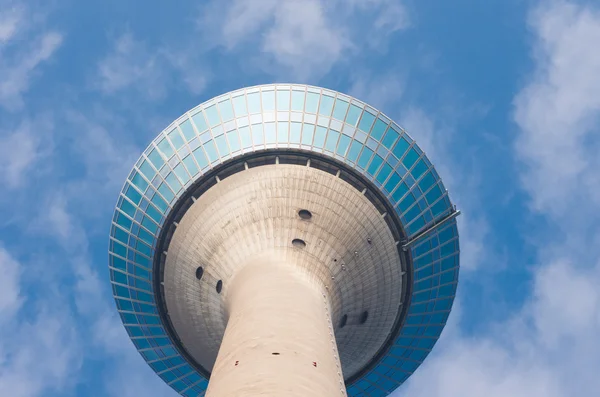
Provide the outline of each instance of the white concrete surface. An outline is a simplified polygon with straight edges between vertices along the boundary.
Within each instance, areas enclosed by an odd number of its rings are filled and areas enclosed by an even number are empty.
[[[315,290],[325,293],[331,312],[332,321],[344,375],[348,377],[360,370],[373,356],[382,345],[390,332],[401,302],[401,273],[399,256],[392,236],[382,216],[362,193],[335,176],[306,166],[280,164],[251,168],[224,179],[201,196],[180,221],[168,250],[164,277],[166,304],[172,322],[186,350],[205,368],[212,369],[234,309],[226,305],[236,293],[234,278],[250,263],[267,259],[300,274]],[[310,220],[302,220],[298,215],[299,209],[308,209],[313,215]],[[302,249],[291,246],[294,238],[304,239],[306,247]],[[369,313],[366,324],[358,324],[360,315],[366,309]],[[202,280],[196,280],[195,271],[198,266],[205,268]],[[215,290],[216,280],[223,280],[223,290],[219,295]],[[340,329],[339,322],[344,313],[348,315],[347,325]],[[273,312],[264,316],[284,316],[282,307]],[[291,316],[296,308],[292,300],[287,302]],[[314,316],[320,315],[322,307],[314,307]]]

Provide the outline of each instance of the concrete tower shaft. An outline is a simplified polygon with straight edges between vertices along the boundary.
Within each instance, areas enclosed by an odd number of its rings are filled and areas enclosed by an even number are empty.
[[[346,392],[331,320],[328,298],[314,284],[293,267],[264,259],[254,264],[247,265],[232,279],[227,301],[229,317],[226,329],[216,362],[213,368],[206,397],[263,396],[318,397],[345,396]]]

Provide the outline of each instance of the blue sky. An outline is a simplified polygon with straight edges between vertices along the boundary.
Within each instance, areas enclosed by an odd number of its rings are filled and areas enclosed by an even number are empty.
[[[55,396],[174,396],[135,351],[116,315],[108,283],[107,246],[110,218],[119,190],[133,162],[154,136],[184,111],[216,95],[244,86],[272,82],[294,82],[318,85],[351,94],[381,109],[406,129],[429,154],[463,214],[460,218],[462,273],[453,314],[434,353],[394,395],[454,397],[505,396],[556,397],[597,395],[600,385],[600,181],[600,4],[592,1],[459,0],[451,2],[427,0],[224,0],[163,2],[17,1],[0,1],[0,394],[14,397]]]

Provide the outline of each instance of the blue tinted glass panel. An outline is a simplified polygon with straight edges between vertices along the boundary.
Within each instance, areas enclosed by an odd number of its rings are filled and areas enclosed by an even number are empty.
[[[411,172],[412,176],[416,179],[418,179],[426,170],[427,172],[427,166],[423,160],[421,158],[416,164]]]
[[[204,148],[210,162],[211,163],[217,160],[218,156],[216,148],[214,143],[211,139],[211,141],[209,141],[204,144]]]
[[[188,182],[190,178],[189,174],[187,172],[184,167],[182,163],[179,163],[174,169],[174,171],[177,176],[181,181],[184,184]]]
[[[302,144],[307,145],[311,145],[313,140],[314,130],[315,126],[312,124],[307,124],[305,123],[303,127],[302,138]]]
[[[252,138],[254,145],[259,145],[264,144],[264,137],[263,124],[255,124],[251,126],[252,132]]]
[[[386,133],[384,138],[382,142],[385,147],[389,149],[391,149],[399,136],[397,132],[390,128]]]
[[[361,149],[363,146],[359,141],[353,140],[349,151],[347,157],[347,159],[353,162],[355,162],[359,154]]]
[[[255,93],[251,93],[247,94],[248,108],[250,114],[259,113],[261,112],[260,94],[256,92]]]
[[[336,153],[341,156],[345,156],[348,148],[351,141],[351,138],[343,134],[341,134]]]
[[[277,94],[277,110],[280,111],[286,111],[290,109],[290,91],[288,90],[278,90],[276,96]]]
[[[326,128],[321,126],[317,126],[314,138],[314,142],[313,143],[314,147],[323,148],[324,146],[327,132]]]
[[[292,110],[299,111],[303,111],[304,107],[305,93],[304,91],[292,91]]]
[[[329,130],[326,143],[325,146],[326,150],[332,152],[335,150],[340,134],[339,132],[336,132],[332,130]]]
[[[319,94],[309,92],[306,94],[306,98],[305,111],[309,113],[317,113],[317,111],[319,100]]]
[[[375,156],[369,165],[367,171],[369,174],[374,176],[377,171],[383,162],[383,160],[379,155],[375,155]]]
[[[398,187],[393,193],[392,195],[392,199],[396,202],[398,202],[408,191],[409,190],[406,184],[405,183],[401,183]]]
[[[168,207],[167,203],[158,195],[156,195],[152,198],[151,202],[155,204],[158,209],[162,211],[162,213],[165,213],[167,211]]]
[[[192,140],[196,135],[191,122],[188,118],[182,124],[181,122],[180,127],[185,138],[188,141]]]
[[[349,103],[340,99],[336,99],[335,104],[333,115],[334,118],[342,121],[345,119],[348,108],[349,107]]]
[[[132,183],[136,186],[143,192],[145,191],[148,186],[148,182],[146,182],[140,174],[136,173],[135,173],[132,179]]]
[[[209,163],[203,150],[202,147],[198,147],[193,153],[193,154],[201,169],[204,169]]]
[[[410,144],[406,141],[404,137],[402,137],[397,143],[394,148],[393,150],[393,154],[399,159],[401,159],[408,148]]]
[[[239,116],[247,115],[247,110],[245,97],[246,96],[242,95],[234,98],[232,98],[233,106],[236,117],[241,117]]]
[[[265,123],[264,126],[265,142],[268,144],[272,144],[276,142],[276,128],[275,123]]]
[[[394,172],[384,187],[387,192],[390,194],[401,180],[401,176],[396,172]]]
[[[370,113],[366,111],[364,111],[361,118],[359,125],[359,129],[363,131],[364,132],[369,133],[375,119],[375,116]]]
[[[215,105],[213,105],[205,109],[205,113],[210,127],[213,127],[219,124],[220,124],[220,120],[219,115],[217,109]]]
[[[262,94],[262,103],[263,111],[271,111],[275,110],[275,92],[273,91],[263,91]]]
[[[334,98],[330,97],[331,96],[322,95],[321,100],[319,108],[319,114],[323,115],[324,116],[330,116],[333,108]]]
[[[359,159],[358,164],[361,168],[365,168],[371,158],[373,152],[370,148],[364,147],[363,151]]]
[[[373,128],[371,132],[371,136],[375,139],[379,141],[380,141],[387,127],[387,124],[380,119],[377,119]]]
[[[392,170],[392,168],[386,163],[385,163],[377,175],[376,179],[380,184],[384,183],[390,174]]]
[[[192,120],[195,125],[198,132],[199,133],[206,131],[208,127],[204,117],[204,112],[200,112],[198,113],[192,117]]]
[[[362,109],[352,104],[348,112],[345,122],[355,127],[357,123],[362,110]]]
[[[252,139],[250,129],[248,126],[244,126],[239,129],[241,143],[244,148],[250,148],[252,145]]]
[[[411,148],[407,153],[402,161],[402,162],[407,169],[409,169],[412,167],[419,157],[419,156],[414,149],[415,148]]]
[[[152,180],[156,174],[155,170],[152,167],[145,159],[140,166],[139,168],[142,173],[148,180]],[[156,154],[161,162],[161,167],[164,163],[162,159],[162,157],[161,159],[157,152]]]
[[[280,143],[285,143],[289,141],[289,123],[287,122],[278,122],[277,125],[277,142]]]
[[[176,150],[178,150],[184,145],[184,141],[183,139],[179,133],[179,132],[176,128],[169,132],[168,136]]]
[[[176,177],[174,173],[169,173],[165,179],[166,181],[170,186],[174,192],[179,192],[177,191],[181,190],[182,186],[180,182]]]
[[[231,131],[226,134],[228,139],[229,145],[232,151],[233,152],[237,151],[241,149],[240,141],[237,130],[232,130],[234,131]]]
[[[228,154],[229,154],[229,150],[225,136],[226,135],[221,135],[215,138],[215,140],[220,156],[222,157]]]
[[[233,109],[231,102],[227,99],[227,100],[223,101],[218,104],[219,110],[221,117],[222,121],[224,122],[232,120],[234,118]]]
[[[290,137],[290,142],[299,144],[301,139],[302,124],[298,122],[292,122],[291,124]]]
[[[170,144],[166,139],[163,139],[162,141],[158,143],[158,147],[161,152],[167,157],[165,158],[169,158],[174,154],[174,150]]]

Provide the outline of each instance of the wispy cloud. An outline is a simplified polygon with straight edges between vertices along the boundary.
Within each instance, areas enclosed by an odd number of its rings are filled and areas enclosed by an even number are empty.
[[[26,13],[30,11],[19,5],[13,5],[0,12],[0,106],[12,111],[18,110],[23,107],[22,95],[28,91],[36,71],[43,63],[49,60],[62,43],[63,39],[62,34],[56,31],[43,29],[31,25],[32,18],[25,18]]]
[[[200,17],[198,24],[208,46],[222,46],[229,51],[238,50],[249,43],[256,44],[250,46],[254,54],[244,51],[253,63],[259,65],[270,74],[285,78],[303,81],[320,78],[331,70],[332,66],[344,59],[349,59],[365,43],[375,36],[408,28],[408,13],[401,2],[384,0],[352,1],[334,1],[310,0],[306,1],[288,0],[262,0],[256,1],[236,0],[229,3],[211,1],[201,8]],[[355,23],[358,17],[362,23]]]

